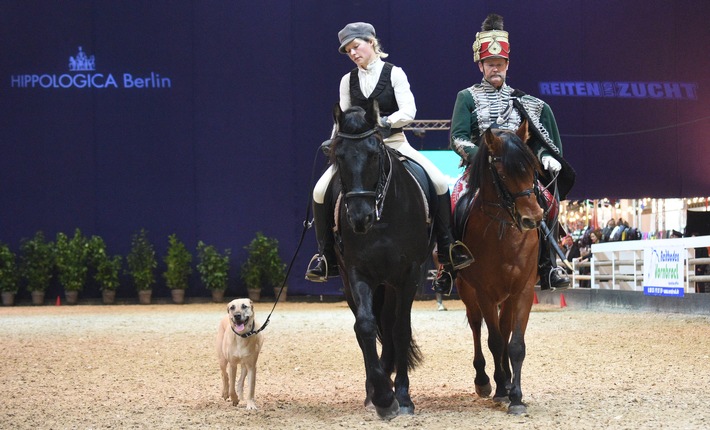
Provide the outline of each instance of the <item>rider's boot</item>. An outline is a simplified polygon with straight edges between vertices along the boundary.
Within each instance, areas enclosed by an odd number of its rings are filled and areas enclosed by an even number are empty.
[[[540,253],[538,265],[538,273],[540,277],[540,284],[541,290],[560,290],[567,289],[570,285],[570,281],[565,272],[562,268],[556,266],[556,258],[552,255],[550,247],[549,240],[556,240],[554,235],[548,235],[546,239],[544,235],[540,240]]]
[[[466,245],[459,241],[454,241],[450,226],[451,220],[451,203],[449,191],[444,194],[437,196],[437,208],[434,223],[434,227],[437,238],[437,254],[439,262],[441,266],[433,286],[434,291],[448,296],[451,292],[456,271],[466,267],[475,261]]]
[[[334,236],[331,228],[331,224],[328,220],[328,208],[326,204],[320,204],[313,201],[314,221],[317,241],[319,246],[319,253],[313,256],[309,264],[305,277],[308,280],[314,282],[326,282],[329,277],[335,277],[339,275],[339,270],[336,261],[334,250]]]

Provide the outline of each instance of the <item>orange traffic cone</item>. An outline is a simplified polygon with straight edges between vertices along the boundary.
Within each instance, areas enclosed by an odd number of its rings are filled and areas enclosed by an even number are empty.
[[[534,292],[533,304],[539,304],[538,298],[536,294],[536,292]]]
[[[563,294],[560,294],[560,307],[562,308],[567,307],[567,304],[565,298]]]
[[[60,296],[57,296],[56,301],[56,306],[60,306],[61,305],[61,301]]]

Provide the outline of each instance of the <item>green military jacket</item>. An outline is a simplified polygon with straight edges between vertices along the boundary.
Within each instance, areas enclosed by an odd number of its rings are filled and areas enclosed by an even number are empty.
[[[466,163],[470,162],[477,151],[479,139],[487,129],[491,127],[516,131],[526,117],[529,121],[529,129],[531,137],[528,143],[539,160],[545,155],[549,155],[560,161],[563,167],[560,177],[562,181],[561,198],[565,196],[574,183],[575,175],[574,171],[562,157],[562,143],[553,112],[547,103],[535,97],[527,95],[504,84],[499,90],[485,80],[458,92],[451,120],[450,135],[450,146]]]

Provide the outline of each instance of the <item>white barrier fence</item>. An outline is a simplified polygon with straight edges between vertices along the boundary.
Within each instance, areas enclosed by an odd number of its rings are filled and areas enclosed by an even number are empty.
[[[701,236],[687,238],[610,242],[592,245],[591,249],[592,257],[588,262],[572,262],[574,270],[571,278],[573,287],[580,288],[580,281],[590,281],[591,288],[616,290],[643,291],[644,269],[644,254],[648,248],[683,248],[685,252],[685,259],[683,285],[685,293],[695,293],[697,282],[710,282],[710,275],[695,275],[695,265],[710,265],[710,258],[695,258],[695,248],[710,248],[710,236]],[[580,269],[589,268],[590,274],[580,274]]]

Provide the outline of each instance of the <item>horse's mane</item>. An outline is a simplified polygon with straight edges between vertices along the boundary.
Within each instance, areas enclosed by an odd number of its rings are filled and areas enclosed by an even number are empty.
[[[339,123],[336,123],[337,130],[335,131],[356,135],[370,130],[376,126],[368,121],[365,109],[358,106],[352,106],[342,113]],[[337,146],[342,143],[343,139],[337,135],[332,140],[329,158],[331,163],[335,163],[335,155]],[[378,133],[373,136],[380,136]]]
[[[513,132],[505,131],[495,132],[497,138],[502,140],[503,169],[510,178],[515,180],[522,179],[532,172],[539,172],[539,166],[536,157],[528,145],[522,142]],[[468,173],[469,188],[474,190],[480,188],[489,163],[488,159],[491,154],[482,137],[476,154],[467,173]]]

